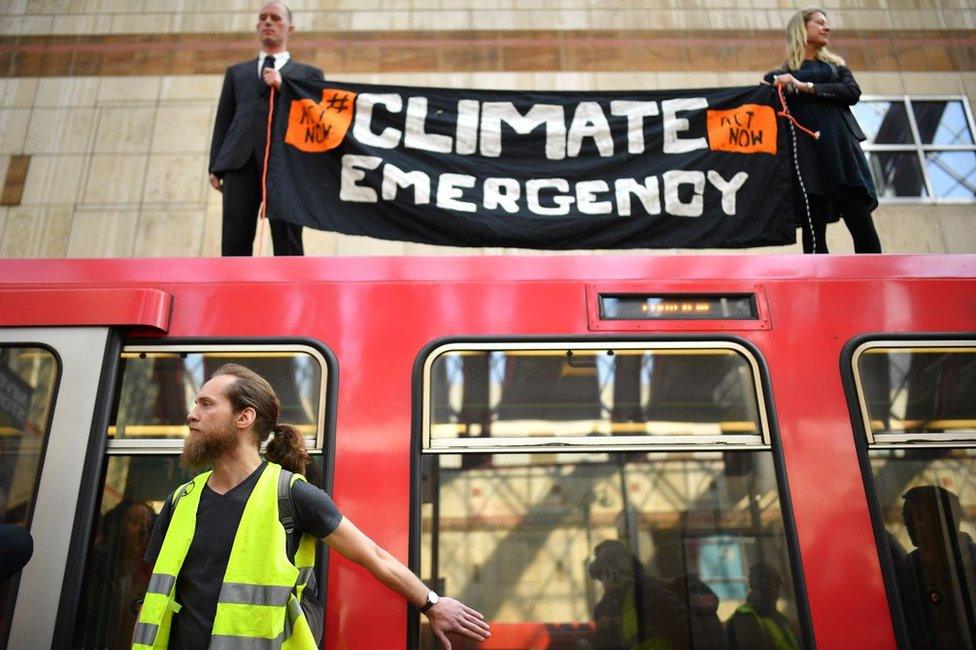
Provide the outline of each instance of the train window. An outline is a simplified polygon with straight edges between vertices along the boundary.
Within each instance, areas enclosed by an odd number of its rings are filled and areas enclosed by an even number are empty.
[[[197,472],[181,467],[179,454],[186,431],[185,417],[199,388],[221,364],[238,362],[260,373],[270,381],[282,403],[282,422],[295,423],[304,433],[313,458],[306,475],[311,483],[322,486],[325,460],[321,452],[328,369],[321,352],[305,345],[211,346],[128,346],[122,351],[120,385],[107,432],[108,442],[95,521],[91,533],[81,597],[75,620],[73,647],[129,648],[135,618],[145,593],[152,566],[144,560],[150,532],[166,498],[179,485],[193,477]]]
[[[482,431],[500,421],[522,438],[517,449],[495,448],[490,439],[457,427],[450,448],[432,434],[420,459],[420,573],[426,582],[482,611],[492,624],[492,642],[506,648],[655,647],[715,648],[804,647],[800,611],[772,452],[766,438],[757,365],[750,351],[735,344],[613,343],[611,348],[573,342],[573,355],[587,362],[568,361],[566,344],[449,344],[434,350],[425,368],[441,377],[427,377],[424,396],[433,423],[482,424]],[[737,434],[748,425],[752,436],[722,441],[722,427],[731,421]],[[618,422],[636,424],[620,430],[630,439],[621,449],[612,425]],[[438,647],[424,626],[419,639],[422,649]],[[563,442],[589,438],[583,450]],[[583,428],[608,426],[591,433]]]
[[[183,346],[177,349],[158,347],[127,347],[121,358],[121,379],[116,408],[108,430],[109,446],[116,449],[142,447],[152,440],[156,446],[166,446],[164,441],[172,441],[171,447],[180,447],[187,434],[186,417],[194,397],[202,385],[217,368],[226,363],[242,363],[267,378],[276,389],[282,404],[281,421],[292,423],[305,435],[309,447],[321,447],[321,441],[326,364],[318,350],[304,346],[267,346],[249,345],[246,349],[208,346]]]
[[[42,347],[2,345],[0,349],[0,524],[29,527],[33,504],[36,494],[43,451],[47,436],[59,375],[59,362],[53,353]],[[11,579],[0,582],[0,641],[6,638],[16,594],[17,580]]]
[[[976,341],[877,341],[861,345],[854,352],[855,385],[860,406],[874,488],[885,533],[879,544],[892,570],[888,586],[892,602],[902,621],[909,648],[946,648],[976,646],[976,490]]]
[[[429,400],[424,406],[424,442],[427,449],[514,448],[544,444],[605,449],[607,445],[690,444],[698,448],[703,443],[768,445],[763,397],[759,389],[758,366],[748,351],[734,343],[680,343],[632,344],[613,341],[611,346],[595,344],[536,344],[499,347],[449,344],[437,349],[426,361],[424,379]]]

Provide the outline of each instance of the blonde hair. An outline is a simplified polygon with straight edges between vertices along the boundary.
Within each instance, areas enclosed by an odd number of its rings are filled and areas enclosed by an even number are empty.
[[[807,34],[806,25],[815,13],[821,13],[826,17],[826,11],[818,7],[812,7],[798,11],[792,16],[786,27],[786,57],[783,65],[788,70],[794,71],[800,68],[805,57],[805,50]],[[844,58],[825,47],[816,52],[816,58],[825,62],[839,66],[845,65]]]

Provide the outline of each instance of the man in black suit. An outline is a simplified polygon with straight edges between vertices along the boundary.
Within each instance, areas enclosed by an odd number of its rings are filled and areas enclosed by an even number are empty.
[[[260,204],[262,199],[261,180],[264,167],[270,88],[279,89],[283,76],[299,79],[323,79],[322,70],[292,61],[287,50],[288,39],[294,29],[290,9],[281,3],[269,2],[261,6],[256,29],[262,48],[258,58],[231,66],[227,70],[215,120],[209,167],[210,184],[223,195],[222,256],[239,256],[251,254]],[[275,255],[303,255],[302,226],[269,218]],[[275,106],[275,118],[288,110],[279,102]]]

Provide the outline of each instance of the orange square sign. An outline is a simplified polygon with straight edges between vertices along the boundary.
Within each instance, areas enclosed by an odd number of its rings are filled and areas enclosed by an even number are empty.
[[[745,104],[732,109],[707,111],[707,127],[709,146],[710,150],[747,154],[760,153],[777,154],[777,123],[775,111],[771,106],[752,104]]]
[[[290,108],[285,142],[302,151],[313,153],[325,152],[339,146],[347,133],[352,120],[356,94],[345,90],[323,88],[322,101],[318,103],[311,99],[292,100]]]

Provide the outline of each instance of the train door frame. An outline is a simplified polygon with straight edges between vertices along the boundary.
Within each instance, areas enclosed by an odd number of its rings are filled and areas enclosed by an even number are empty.
[[[6,643],[11,647],[51,647],[56,641],[56,631],[63,585],[73,574],[74,568],[69,561],[76,541],[74,535],[64,536],[63,521],[73,521],[73,528],[79,524],[79,514],[84,506],[84,486],[89,477],[88,463],[77,463],[79,448],[90,454],[103,403],[105,373],[119,346],[118,334],[108,327],[0,327],[0,342],[6,344],[35,345],[54,350],[60,365],[60,374],[46,442],[42,451],[36,494],[30,519],[30,531],[34,540],[34,559],[22,571]]]
[[[97,509],[103,487],[102,476],[109,456],[131,454],[166,454],[179,455],[183,441],[169,441],[163,444],[122,445],[110,445],[106,434],[121,390],[121,357],[126,351],[245,352],[257,349],[268,351],[313,350],[321,366],[322,376],[321,410],[315,446],[308,449],[311,458],[321,457],[322,488],[331,494],[334,474],[336,413],[338,404],[339,365],[334,352],[324,342],[308,337],[213,337],[118,338],[118,346],[106,355],[98,398],[97,418],[92,420],[88,451],[84,462],[86,481],[82,484],[71,540],[71,551],[67,557],[71,572],[62,585],[57,612],[57,622],[53,647],[71,647],[77,621],[93,527],[97,517]],[[328,553],[318,541],[319,570],[316,575],[324,610],[328,608]]]
[[[851,423],[855,446],[869,513],[891,621],[898,647],[902,650],[910,648],[908,625],[901,613],[902,607],[897,585],[896,570],[888,547],[886,530],[880,499],[869,456],[872,434],[865,419],[866,407],[862,397],[861,383],[855,364],[861,352],[872,347],[884,347],[888,343],[896,347],[908,345],[926,347],[960,343],[967,347],[976,345],[976,337],[973,332],[899,333],[876,332],[857,336],[848,341],[842,349],[840,361],[840,370]],[[915,436],[922,446],[937,448],[976,447],[976,435],[969,435],[954,439],[948,436],[927,438],[924,434]],[[910,445],[906,438],[905,445]]]
[[[741,347],[747,351],[756,367],[757,383],[755,387],[760,399],[761,417],[765,425],[768,437],[765,444],[772,456],[782,514],[786,551],[791,571],[803,648],[816,648],[814,629],[793,507],[769,370],[764,355],[752,341],[724,332],[697,334],[651,334],[634,331],[631,335],[618,334],[540,335],[515,336],[509,335],[491,336],[481,335],[471,336],[455,335],[436,338],[423,347],[415,358],[412,381],[412,414],[408,560],[410,569],[420,576],[421,560],[421,508],[422,498],[421,461],[424,454],[424,419],[427,409],[425,390],[425,370],[428,359],[440,348],[453,344],[467,345],[546,344],[585,343],[594,345],[620,343],[685,345],[694,343],[727,344]],[[416,609],[407,605],[407,650],[420,650],[420,616]]]

